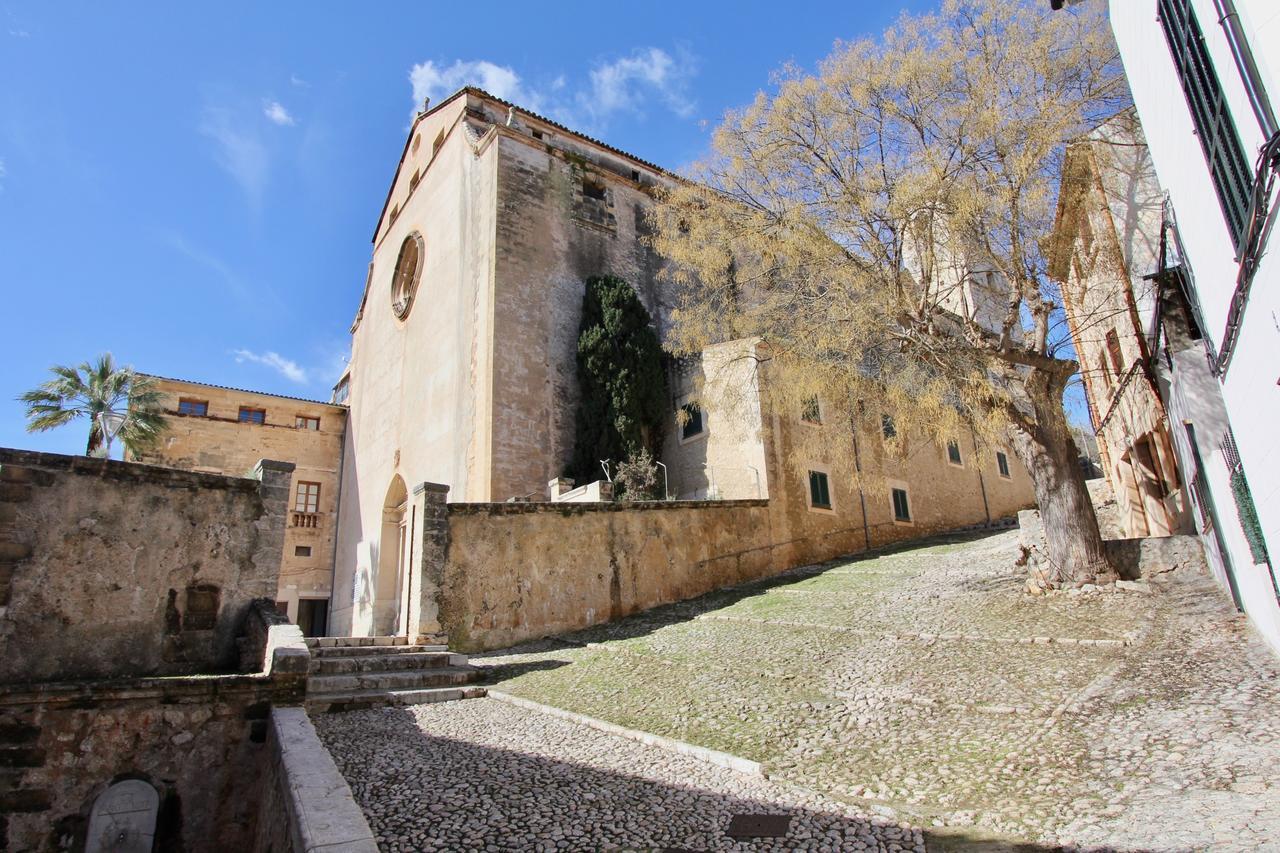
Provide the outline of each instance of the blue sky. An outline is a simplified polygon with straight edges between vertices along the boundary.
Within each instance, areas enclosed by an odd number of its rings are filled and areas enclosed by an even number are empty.
[[[342,365],[369,258],[371,237],[417,96],[440,96],[470,81],[671,169],[698,159],[722,111],[750,100],[786,61],[812,67],[838,40],[879,33],[901,9],[924,10],[933,2],[848,2],[779,8],[776,3],[584,4],[333,3],[205,4],[0,3],[0,276],[5,334],[0,350],[0,446],[82,453],[85,427],[27,435],[16,395],[44,380],[49,364],[82,361],[106,350],[143,371],[324,400]]]

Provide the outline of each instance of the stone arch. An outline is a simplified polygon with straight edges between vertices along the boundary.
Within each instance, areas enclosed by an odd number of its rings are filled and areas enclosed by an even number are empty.
[[[399,614],[402,579],[410,559],[411,514],[409,508],[408,491],[402,477],[396,473],[389,484],[383,504],[376,574],[374,584],[375,614],[375,634],[388,635],[395,633]]]

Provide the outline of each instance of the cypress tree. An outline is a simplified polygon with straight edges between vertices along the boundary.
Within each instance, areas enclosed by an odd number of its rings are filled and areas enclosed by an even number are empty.
[[[658,459],[662,447],[664,418],[667,413],[667,392],[662,350],[650,316],[628,282],[615,276],[593,276],[587,280],[577,350],[577,369],[580,397],[577,413],[575,450],[570,475],[582,484],[602,478],[601,459],[616,463],[636,457],[643,449]]]

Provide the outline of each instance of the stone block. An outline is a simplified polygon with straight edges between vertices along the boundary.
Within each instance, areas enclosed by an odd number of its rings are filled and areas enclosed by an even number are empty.
[[[50,794],[47,790],[24,788],[0,792],[0,813],[34,813],[48,811],[51,807],[51,799]]]

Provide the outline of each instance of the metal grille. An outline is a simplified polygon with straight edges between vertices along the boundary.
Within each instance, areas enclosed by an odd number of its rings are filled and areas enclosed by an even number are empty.
[[[1221,447],[1228,469],[1233,472],[1239,470],[1242,466],[1239,454],[1234,438],[1233,434],[1229,429],[1224,433],[1221,443]]]
[[[1202,32],[1188,0],[1158,0],[1158,14],[1172,54],[1188,104],[1233,241],[1238,249],[1245,235],[1250,206],[1252,175],[1216,73],[1206,48]]]

